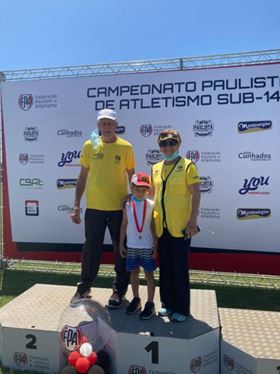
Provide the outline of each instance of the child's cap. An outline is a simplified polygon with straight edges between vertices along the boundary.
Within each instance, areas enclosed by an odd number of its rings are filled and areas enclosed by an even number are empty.
[[[139,172],[134,174],[131,179],[131,183],[136,186],[151,187],[150,180],[150,176],[144,173]]]

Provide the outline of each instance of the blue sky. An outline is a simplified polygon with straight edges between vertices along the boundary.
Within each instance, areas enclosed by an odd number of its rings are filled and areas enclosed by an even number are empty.
[[[0,71],[21,69],[102,63],[112,62],[194,56],[274,49],[280,48],[280,0],[140,0],[47,0],[2,0],[0,7]]]

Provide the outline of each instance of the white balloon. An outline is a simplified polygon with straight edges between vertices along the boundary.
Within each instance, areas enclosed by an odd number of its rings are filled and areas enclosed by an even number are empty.
[[[92,352],[92,345],[90,343],[86,342],[81,345],[79,350],[81,355],[85,357],[88,357]]]

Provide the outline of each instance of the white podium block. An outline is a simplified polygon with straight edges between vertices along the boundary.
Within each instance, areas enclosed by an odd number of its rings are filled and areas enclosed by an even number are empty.
[[[70,298],[73,294],[74,288],[37,284],[20,295],[0,309],[0,332],[1,336],[0,347],[0,358],[3,366],[19,370],[34,371],[45,373],[58,373],[60,369],[65,363],[62,352],[62,347],[60,341],[60,333],[58,329],[59,318],[67,306]]]
[[[273,312],[249,310],[219,308],[219,312],[222,329],[221,352],[221,374],[280,374],[280,312]]]
[[[153,316],[150,320],[145,321],[139,320],[138,314],[134,315],[125,315],[123,310],[114,311],[111,315],[114,327],[118,333],[117,338],[117,373],[142,374],[190,374],[199,372],[201,374],[217,374],[219,371],[219,337],[220,331],[215,292],[206,290],[191,290],[191,311],[192,317],[181,323],[172,322],[168,317]],[[140,296],[142,300],[142,305],[146,300],[146,289],[141,286]],[[160,302],[157,296],[155,302],[157,311],[160,306]]]
[[[181,374],[185,373],[214,374],[219,373],[219,335],[220,331],[215,292],[204,290],[191,290],[191,312],[193,317],[182,323],[171,322],[168,317],[153,316],[150,320],[144,321],[139,320],[138,314],[128,316],[125,312],[125,307],[115,310],[108,309],[111,326],[116,333],[108,344],[114,366],[111,374]],[[61,317],[68,306],[71,298],[76,291],[76,287],[37,284],[0,309],[0,356],[3,366],[24,371],[37,371],[42,373],[57,374],[65,364],[65,359],[61,342]],[[92,288],[92,298],[105,308],[108,299],[112,291],[108,289]],[[146,287],[141,286],[139,290],[143,305],[146,300]],[[156,310],[160,308],[160,302],[157,289],[155,298]],[[133,299],[130,289],[127,295],[128,300]],[[129,304],[126,300],[125,306]]]

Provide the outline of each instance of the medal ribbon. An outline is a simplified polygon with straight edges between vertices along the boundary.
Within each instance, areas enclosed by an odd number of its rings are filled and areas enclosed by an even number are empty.
[[[140,228],[137,216],[136,211],[135,201],[132,200],[131,203],[132,211],[136,228],[138,232],[138,233],[142,233],[144,225],[146,215],[147,205],[147,201],[146,199],[144,200],[143,211],[141,227]]]

